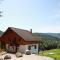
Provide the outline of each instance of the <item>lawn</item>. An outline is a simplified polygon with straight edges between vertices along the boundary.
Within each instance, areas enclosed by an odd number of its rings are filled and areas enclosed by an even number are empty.
[[[46,56],[54,58],[56,60],[60,60],[60,49],[52,49],[52,50],[40,51],[39,55],[44,56]]]

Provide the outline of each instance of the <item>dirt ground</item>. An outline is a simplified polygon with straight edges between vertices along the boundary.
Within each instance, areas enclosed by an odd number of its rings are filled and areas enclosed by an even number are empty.
[[[29,55],[25,55],[24,53],[23,57],[21,57],[17,58],[14,54],[4,54],[4,55],[0,55],[0,58],[4,58],[5,55],[9,55],[11,56],[11,59],[8,60],[55,60],[49,57],[41,56],[40,56],[33,54]]]

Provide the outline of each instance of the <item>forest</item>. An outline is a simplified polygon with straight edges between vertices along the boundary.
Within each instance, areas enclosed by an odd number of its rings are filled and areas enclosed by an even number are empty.
[[[49,36],[49,33],[33,33],[34,36],[38,37],[40,41],[39,44],[39,50],[45,50],[56,49],[60,49],[60,38],[56,37],[54,32],[51,36],[51,33]],[[58,32],[57,36],[60,35]],[[53,35],[55,36],[52,36]]]

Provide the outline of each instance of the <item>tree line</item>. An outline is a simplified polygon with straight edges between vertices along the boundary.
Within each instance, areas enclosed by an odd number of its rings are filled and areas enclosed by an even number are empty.
[[[47,50],[54,49],[58,49],[56,48],[60,49],[60,38],[54,37],[44,33],[33,33],[33,35],[39,37],[40,42],[39,45],[39,50]]]

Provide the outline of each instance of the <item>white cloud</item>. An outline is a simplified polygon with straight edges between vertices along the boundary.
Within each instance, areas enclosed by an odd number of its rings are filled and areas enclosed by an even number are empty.
[[[60,31],[59,25],[58,27],[56,26],[52,27],[54,26],[50,27],[52,26],[45,26],[41,27],[37,29],[36,28],[34,32],[38,32],[47,33],[59,33]]]

